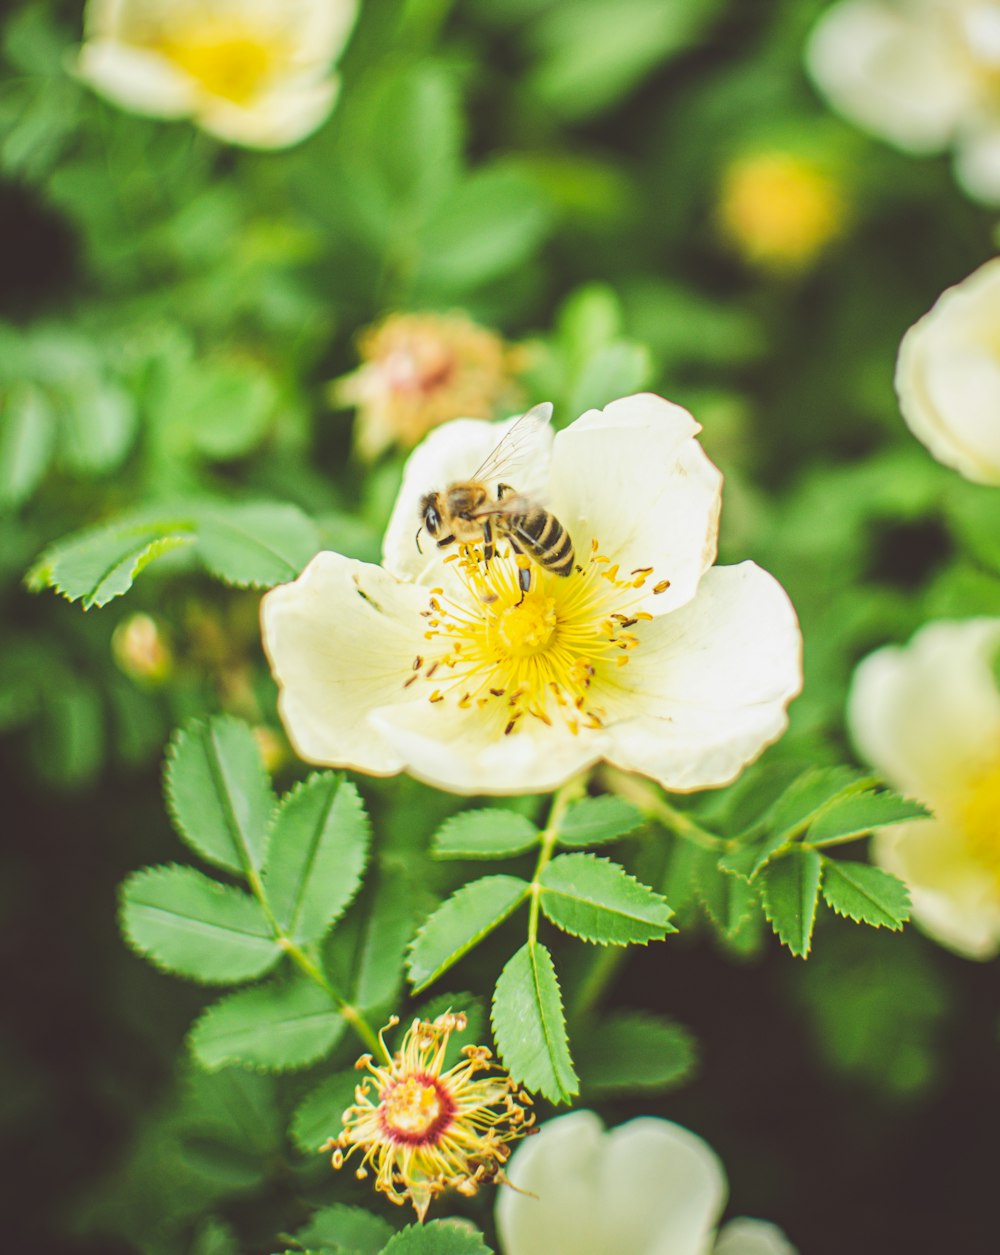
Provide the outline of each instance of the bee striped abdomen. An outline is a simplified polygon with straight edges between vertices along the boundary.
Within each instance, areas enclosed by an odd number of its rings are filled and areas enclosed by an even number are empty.
[[[507,531],[514,543],[543,568],[561,576],[567,576],[571,573],[574,557],[574,548],[570,535],[554,515],[539,507],[535,507],[521,514],[515,515],[508,520]]]

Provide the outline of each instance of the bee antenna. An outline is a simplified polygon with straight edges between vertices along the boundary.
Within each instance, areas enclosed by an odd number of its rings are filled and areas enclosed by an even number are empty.
[[[419,543],[419,538],[420,534],[423,529],[423,524],[417,530],[415,537],[415,543],[419,553],[422,555],[422,550]]]

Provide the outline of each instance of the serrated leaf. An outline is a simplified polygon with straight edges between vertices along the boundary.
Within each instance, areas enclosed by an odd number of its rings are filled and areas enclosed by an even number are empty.
[[[825,901],[836,913],[873,926],[899,931],[910,916],[910,896],[906,885],[895,876],[877,867],[854,861],[835,860],[823,857],[823,877],[822,890]]]
[[[166,773],[167,803],[181,837],[205,860],[227,870],[245,874],[248,867],[259,873],[266,858],[268,833],[275,800],[256,742],[248,725],[228,716],[218,716],[208,721],[192,720],[178,733],[168,753]]]
[[[418,1225],[411,1225],[395,1234],[383,1249],[384,1255],[490,1255],[492,1249],[486,1245],[481,1234],[466,1221],[458,1219],[445,1219]]]
[[[788,841],[785,831],[777,831],[769,834],[762,839],[733,849],[719,859],[717,865],[720,870],[748,881],[753,882],[765,867]]]
[[[217,882],[192,868],[175,865],[145,869],[132,875],[123,883],[121,895],[121,921],[123,932],[133,948],[164,970],[205,983],[235,984],[262,975],[278,961],[282,954],[263,910],[255,899],[235,888]]]
[[[641,826],[644,821],[642,813],[632,804],[621,797],[610,795],[582,798],[571,804],[560,820],[557,831],[557,843],[562,846],[576,848],[603,844],[617,839]]]
[[[807,839],[811,845],[834,840],[845,840],[860,836],[877,828],[913,819],[926,818],[929,814],[927,808],[917,801],[904,798],[890,791],[877,792],[868,791],[840,798],[830,804],[808,829]]]
[[[359,1079],[358,1073],[353,1067],[327,1077],[306,1095],[296,1108],[291,1121],[289,1131],[298,1148],[306,1155],[316,1154],[330,1138],[339,1135],[343,1128],[342,1114],[354,1101],[355,1092]]]
[[[577,1050],[577,1062],[583,1091],[588,1096],[623,1093],[659,1091],[681,1083],[693,1073],[696,1060],[695,1041],[688,1030],[670,1019],[641,1012],[617,1012],[590,1026],[581,1034]]]
[[[29,498],[46,472],[54,448],[55,422],[45,394],[38,388],[26,383],[11,389],[4,401],[0,415],[0,506],[17,506]]]
[[[580,1089],[570,1054],[559,986],[551,956],[543,944],[528,942],[508,961],[498,980],[493,998],[492,1019],[495,1039],[505,1066],[514,1078],[532,1090],[538,1091],[554,1103],[570,1102]]]
[[[261,502],[236,505],[217,505],[199,508],[199,556],[211,573],[227,583],[242,587],[266,588],[295,579],[320,547],[317,526],[297,507],[286,503]]]
[[[152,523],[128,519],[79,533],[50,547],[27,575],[28,584],[35,591],[48,586],[71,601],[82,600],[84,610],[103,606],[129,589],[137,576],[148,564],[164,554],[194,542],[191,520],[162,520]]]
[[[726,941],[734,937],[749,917],[757,901],[757,890],[748,880],[724,870],[710,851],[703,851],[706,857],[699,861],[697,869],[697,891],[699,899],[710,919]]]
[[[344,912],[360,886],[370,844],[370,825],[356,786],[329,772],[312,776],[283,799],[272,825],[269,843],[271,855],[264,879],[267,900],[283,932],[299,943],[317,942]]]
[[[402,986],[404,956],[412,935],[414,916],[412,884],[410,878],[398,868],[387,866],[380,868],[370,904],[366,906],[358,944],[352,963],[353,980],[351,985],[353,1002],[364,1011],[379,1007],[394,1000]]]
[[[779,939],[798,957],[807,957],[810,948],[820,886],[822,868],[820,855],[816,851],[795,845],[784,855],[767,866],[763,873],[763,901],[765,913]]]
[[[675,929],[669,922],[673,912],[663,897],[625,872],[618,864],[591,854],[578,853],[562,855],[550,862],[541,875],[541,909],[549,920],[563,930],[593,943],[622,945],[660,940]]]
[[[802,829],[836,799],[861,791],[871,786],[872,777],[843,766],[812,769],[804,773],[790,785],[774,804],[766,817],[768,827],[776,834],[787,836]]]
[[[432,838],[431,853],[437,858],[497,858],[508,857],[525,852],[538,843],[539,830],[528,818],[513,811],[498,809],[483,809],[463,812],[448,819]]]
[[[526,881],[514,876],[499,875],[482,878],[460,888],[429,917],[414,939],[407,962],[410,978],[416,993],[424,988],[450,967],[508,917],[526,897],[530,886]]]
[[[208,1008],[192,1027],[189,1039],[193,1054],[202,1067],[212,1070],[232,1063],[278,1071],[303,1067],[328,1054],[344,1032],[345,1023],[327,992],[306,978],[296,975],[286,980],[275,980],[225,997]]]
[[[393,1236],[394,1230],[386,1220],[360,1207],[334,1203],[315,1212],[307,1224],[296,1232],[295,1239],[305,1248],[330,1246],[346,1255],[378,1255]]]

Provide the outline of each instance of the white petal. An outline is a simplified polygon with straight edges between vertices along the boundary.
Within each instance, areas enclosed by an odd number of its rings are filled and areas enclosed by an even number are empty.
[[[451,701],[431,703],[424,699],[407,705],[393,705],[372,712],[371,722],[394,752],[405,762],[409,772],[430,785],[460,794],[515,794],[550,791],[602,758],[609,742],[605,733],[584,728],[575,736],[558,720],[551,727],[529,717],[520,722],[515,732],[506,737],[497,716],[475,709],[461,710]]]
[[[469,480],[499,443],[517,417],[495,424],[473,419],[458,419],[435,428],[410,455],[405,466],[402,482],[383,542],[383,560],[385,567],[396,575],[429,584],[443,583],[446,587],[450,580],[449,564],[443,560],[456,549],[439,551],[424,531],[420,539],[423,555],[418,550],[415,537],[421,522],[420,501],[427,493],[442,490],[452,483]],[[548,487],[552,434],[547,425],[536,429],[524,448],[513,486],[520,492],[545,502],[548,498]],[[489,482],[490,496],[496,495],[496,479]]]
[[[323,765],[352,767],[375,774],[392,774],[404,768],[405,760],[389,746],[368,718],[372,708],[394,700],[412,700],[403,686],[422,641],[423,622],[419,613],[426,605],[426,592],[398,582],[380,568],[328,552],[317,555],[295,582],[273,589],[263,598],[261,611],[264,647],[280,691],[279,708],[286,731],[300,758]]]
[[[806,49],[806,65],[816,84],[840,113],[870,132],[912,152],[933,152],[945,147],[977,98],[974,78],[946,11],[939,22],[932,5],[895,9],[876,0],[848,0],[827,10],[815,28]]]
[[[876,767],[894,787],[935,807],[963,791],[969,776],[991,767],[1000,741],[1000,695],[993,680],[992,662],[1000,648],[1000,619],[931,622],[919,631],[907,647],[886,647],[865,658],[856,670],[848,697],[847,718],[850,733],[862,757]]]
[[[912,431],[939,461],[960,471],[967,479],[1000,485],[1000,348],[994,331],[1000,319],[1000,259],[994,259],[942,295],[931,310],[907,332],[901,344],[896,371],[896,386],[902,412]]]
[[[504,1255],[605,1255],[619,1251],[634,1255],[702,1255],[725,1198],[725,1178],[717,1157],[702,1139],[670,1122],[652,1118],[636,1119],[607,1134],[602,1134],[600,1121],[590,1112],[582,1111],[547,1122],[536,1137],[526,1140],[514,1154],[507,1172],[514,1184],[538,1197],[503,1190],[497,1201],[497,1226]]]
[[[734,567],[714,568],[703,577],[695,600],[646,626],[641,645],[632,652],[622,680],[632,687],[641,716],[608,727],[612,744],[606,758],[615,765],[649,775],[669,789],[683,791],[727,784],[784,730],[787,723],[786,706],[801,689],[801,637],[795,613],[782,587],[766,572],[749,562]]]
[[[712,1255],[797,1255],[796,1250],[777,1226],[766,1222],[747,1218],[737,1218],[725,1225],[721,1231]]]
[[[108,99],[132,111],[160,117],[180,117],[189,114],[195,106],[197,94],[192,80],[180,71],[166,58],[156,53],[109,40],[92,40],[81,47],[74,69],[76,75]]]
[[[315,83],[307,80],[276,85],[273,90],[242,105],[203,92],[195,113],[199,124],[207,131],[228,142],[263,149],[287,147],[304,139],[323,123],[332,109],[340,85],[333,75]]]
[[[556,436],[552,458],[552,507],[572,537],[579,556],[589,554],[592,540],[597,540],[601,552],[625,572],[653,566],[649,584],[668,578],[671,586],[661,595],[649,594],[641,608],[658,616],[689,600],[716,553],[722,477],[694,438],[700,427],[686,410],[649,393],[614,402],[601,411],[590,411]]]
[[[942,820],[926,820],[890,827],[877,834],[872,844],[874,860],[882,867],[903,879],[910,888],[914,922],[936,941],[964,957],[981,960],[991,959],[1000,953],[1000,890],[995,873],[970,856],[963,835],[955,825]]]
[[[955,160],[956,179],[970,197],[986,205],[993,206],[1000,204],[1000,127],[995,124],[973,128],[961,137],[956,147]]]

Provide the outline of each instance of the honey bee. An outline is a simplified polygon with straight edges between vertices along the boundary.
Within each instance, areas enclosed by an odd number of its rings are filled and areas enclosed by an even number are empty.
[[[441,549],[455,543],[474,544],[482,541],[484,561],[488,564],[494,555],[497,537],[505,538],[515,553],[522,554],[543,569],[567,577],[573,569],[574,549],[570,535],[553,514],[500,479],[501,475],[507,475],[526,457],[534,436],[551,418],[552,404],[543,402],[519,417],[469,480],[451,483],[442,491],[427,492],[420,500],[421,525],[416,538],[418,548],[420,531],[425,529]],[[517,574],[522,595],[531,588],[531,567],[521,566]],[[497,483],[495,499],[491,494],[491,483]]]

